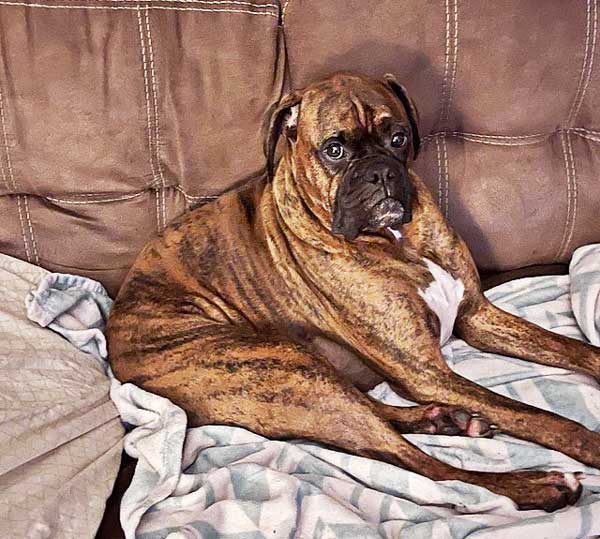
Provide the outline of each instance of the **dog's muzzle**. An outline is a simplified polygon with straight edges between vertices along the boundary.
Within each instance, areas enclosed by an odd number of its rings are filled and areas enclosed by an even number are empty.
[[[333,233],[343,235],[347,241],[353,240],[362,230],[375,232],[385,228],[397,228],[412,220],[412,199],[414,191],[405,166],[401,161],[385,154],[356,160],[347,170],[337,191],[334,206],[332,229]]]

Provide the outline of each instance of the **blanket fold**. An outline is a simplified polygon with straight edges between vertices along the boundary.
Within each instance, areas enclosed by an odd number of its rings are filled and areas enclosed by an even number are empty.
[[[600,471],[587,467],[555,451],[501,434],[489,439],[407,434],[407,438],[426,452],[454,466],[493,472],[531,469],[573,471],[585,470],[584,493],[577,505],[549,514],[539,511],[518,511],[512,501],[473,485],[454,481],[437,482],[388,464],[326,449],[314,443],[270,441],[238,427],[212,426],[186,429],[185,413],[168,401],[129,384],[112,381],[111,395],[124,421],[132,427],[124,446],[130,455],[139,459],[132,484],[124,496],[120,515],[127,539],[268,538],[466,538],[551,537],[555,539],[600,535]],[[475,350],[454,337],[442,349],[451,369],[491,390],[578,421],[591,429],[600,430],[600,388],[594,380],[581,374]],[[486,296],[499,307],[556,332],[600,345],[600,244],[578,248],[571,263],[569,275],[519,279],[490,290]],[[106,345],[101,330],[111,301],[102,290],[84,287],[85,293],[73,293],[73,289],[57,278],[28,300],[32,317],[69,338],[73,344],[101,358],[106,358]],[[404,406],[413,404],[397,396],[385,383],[372,390],[371,395],[391,405]],[[97,320],[86,328],[85,320]],[[81,290],[82,280],[73,284]]]

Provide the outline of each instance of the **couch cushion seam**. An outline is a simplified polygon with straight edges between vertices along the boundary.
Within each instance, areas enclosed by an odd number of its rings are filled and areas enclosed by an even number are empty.
[[[282,9],[281,16],[281,23],[284,28],[285,26],[285,24],[288,7],[291,1],[292,0],[286,0]]]
[[[151,35],[148,10],[147,5],[144,14],[148,45],[150,64],[149,63],[152,87],[152,94],[154,117],[155,144],[154,148],[156,163],[161,183],[161,189],[157,191],[157,195],[160,199],[162,224],[162,230],[166,225],[166,215],[165,192],[166,184],[162,168],[160,156],[160,133],[157,88],[154,64],[154,60],[153,47]]]
[[[445,0],[445,54],[444,75],[442,83],[441,102],[437,125],[443,128],[447,126],[450,116],[451,107],[456,81],[458,48],[459,44],[458,37],[458,0]],[[439,202],[440,208],[448,219],[448,210],[449,184],[450,182],[446,141],[442,137],[442,145],[436,144],[436,149],[438,153],[438,166]],[[444,181],[443,189],[441,183],[442,176]],[[449,9],[452,1],[453,10]],[[441,158],[443,154],[443,168]]]
[[[438,206],[442,209],[442,171],[441,154],[440,141],[439,143],[440,138],[436,137],[435,139],[437,159],[438,173]]]
[[[563,133],[571,133],[581,137],[586,138],[595,142],[600,142],[600,131],[597,131],[579,127],[571,128],[560,128],[554,131],[546,133],[539,133],[524,135],[494,135],[452,131],[443,131],[432,133],[422,138],[425,144],[435,139],[448,137],[459,138],[475,143],[502,146],[521,146],[538,144],[555,135]]]
[[[577,117],[588,86],[592,70],[597,28],[597,17],[596,4],[594,0],[594,13],[592,21],[592,0],[586,0],[586,30],[584,56],[577,88],[567,121],[567,127],[571,127]],[[557,256],[559,259],[566,255],[568,247],[573,235],[577,209],[577,182],[570,132],[562,132],[561,137],[562,152],[567,178],[567,214],[562,237]],[[593,38],[591,29],[593,25]]]
[[[572,200],[572,215],[568,234],[562,251],[561,256],[566,256],[567,253],[574,234],[575,224],[577,218],[578,204],[578,190],[577,177],[575,165],[575,161],[573,152],[571,135],[567,132],[565,135],[567,143],[567,148],[569,156],[569,161],[571,178]]]
[[[110,198],[106,198],[107,195],[103,193],[75,193],[62,196],[72,197],[75,199],[62,198],[51,196],[32,193],[20,193],[16,195],[13,193],[0,194],[0,198],[4,197],[19,196],[31,196],[53,202],[76,205],[89,205],[124,201],[138,198],[148,193],[155,193],[156,189],[147,189],[132,193],[128,193],[118,196],[113,196]],[[166,186],[165,190],[173,189],[178,191],[187,199],[194,201],[210,201],[219,197],[219,195],[191,195],[180,186]],[[76,200],[80,197],[87,197],[87,200]],[[91,200],[92,196],[96,199]]]
[[[444,185],[444,189],[445,189],[443,198],[444,202],[443,212],[446,219],[448,219],[449,215],[449,168],[448,153],[446,141],[446,138],[442,138],[442,148],[444,164],[444,176],[445,180]]]
[[[571,171],[569,163],[569,157],[566,145],[565,137],[567,136],[564,132],[560,132],[560,137],[567,184],[567,209],[565,221],[563,228],[563,233],[556,253],[555,258],[560,259],[564,250],[570,222],[571,209],[572,195],[571,191],[572,185]]]
[[[28,240],[25,233],[23,213],[21,201],[21,196],[17,194],[16,198],[17,206],[19,217],[21,232],[27,258],[27,261],[31,263],[32,259],[31,254],[29,249]]]
[[[134,11],[140,8],[134,6],[104,6],[82,5],[69,5],[37,4],[14,1],[0,0],[0,6],[51,9],[107,10],[126,11]],[[263,16],[269,16],[278,19],[279,15],[277,12],[261,10],[257,11],[252,11],[248,9],[208,8],[190,7],[157,6],[151,5],[145,8],[155,10],[189,12],[227,13],[236,13]]]
[[[278,5],[274,3],[252,2],[241,0],[96,0],[96,2],[104,2],[118,4],[124,4],[137,2],[141,2],[145,4],[159,3],[172,4],[183,4],[216,5],[246,6],[258,9],[267,8],[271,8],[278,9]],[[66,0],[74,2],[77,0]]]
[[[153,130],[152,125],[153,121],[150,104],[150,92],[147,67],[146,47],[140,6],[138,1],[137,17],[141,51],[145,101],[146,108],[148,148],[152,175],[152,186],[155,187],[158,182],[154,160],[153,141]],[[161,223],[158,197],[157,195],[155,211],[156,209],[157,231],[161,232]]]
[[[571,127],[576,120],[585,96],[591,78],[597,33],[597,8],[595,0],[587,0],[586,21],[586,36],[583,62],[576,92],[567,120],[567,126]],[[592,7],[593,2],[593,21],[591,16]],[[591,39],[591,47],[590,44],[590,37]],[[593,26],[593,33],[591,29]]]
[[[30,238],[27,237],[27,233],[23,216],[23,211],[21,201],[21,196],[17,194],[16,201],[21,233],[28,262],[32,262],[32,258],[29,244],[30,240],[34,253],[36,262],[39,266],[39,258],[37,252],[37,248],[33,234],[33,230],[29,216],[29,211],[27,205],[27,216],[29,227]],[[12,186],[13,193],[19,190],[16,182],[9,149],[4,101],[2,89],[0,87],[0,121],[2,128],[3,142],[4,144],[6,164],[8,171],[8,177]],[[4,166],[3,171],[4,174]]]
[[[25,212],[27,220],[29,233],[31,239],[34,255],[35,262],[39,267],[39,256],[37,246],[37,244],[34,233],[29,208],[29,204],[28,200],[30,195],[23,195],[24,201]]]

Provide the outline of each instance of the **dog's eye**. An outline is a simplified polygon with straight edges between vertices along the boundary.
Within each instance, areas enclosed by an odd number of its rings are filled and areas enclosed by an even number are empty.
[[[391,146],[396,148],[400,148],[406,145],[406,144],[408,140],[407,136],[403,133],[399,132],[392,134],[391,141]]]
[[[332,160],[339,160],[344,157],[345,152],[344,147],[341,143],[337,142],[331,142],[323,150],[327,157]]]

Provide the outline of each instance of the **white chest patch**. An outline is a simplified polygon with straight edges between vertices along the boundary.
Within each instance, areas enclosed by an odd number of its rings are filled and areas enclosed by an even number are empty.
[[[462,281],[454,278],[446,271],[441,267],[425,257],[424,259],[434,280],[426,290],[419,290],[419,294],[425,301],[429,307],[437,316],[440,322],[440,345],[443,346],[451,337],[459,306],[464,296],[464,285]]]

